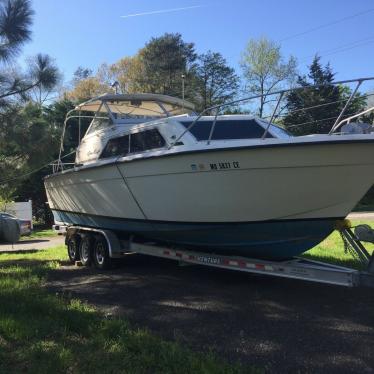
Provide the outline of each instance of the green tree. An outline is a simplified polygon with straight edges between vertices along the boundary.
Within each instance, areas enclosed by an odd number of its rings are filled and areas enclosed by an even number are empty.
[[[47,122],[42,109],[39,105],[30,102],[25,107],[17,106],[13,106],[5,112],[1,113],[0,130],[0,157],[2,161],[0,164],[0,185],[1,195],[8,198],[29,200],[27,199],[32,198],[34,202],[34,206],[41,202],[44,206],[45,198],[43,189],[42,174],[40,168],[44,165],[53,160],[54,154],[58,148],[58,135],[60,132],[51,123]],[[34,170],[39,170],[39,174],[32,174]]]
[[[324,68],[320,62],[320,57],[316,56],[309,68],[309,72],[307,76],[299,76],[297,82],[301,89],[295,90],[289,93],[286,98],[286,107],[288,112],[283,121],[284,126],[292,133],[296,135],[302,135],[314,133],[328,133],[351,94],[349,87],[341,85],[332,85],[335,75],[328,63]],[[356,94],[353,100],[347,109],[344,115],[348,116],[358,112],[365,107],[366,101],[362,95]],[[318,86],[310,88],[314,85]]]
[[[231,99],[236,95],[239,85],[239,79],[234,70],[228,66],[226,61],[221,54],[209,51],[197,57],[193,43],[185,43],[180,34],[166,34],[157,38],[152,38],[135,56],[126,56],[113,64],[102,63],[94,76],[91,70],[79,67],[73,76],[73,88],[65,96],[74,101],[80,101],[102,93],[112,91],[111,84],[115,82],[119,83],[119,93],[159,93],[179,97],[183,97],[182,88],[184,82],[184,97],[196,104],[197,110],[202,110],[210,106],[222,103]]]
[[[30,40],[31,32],[30,28],[32,23],[33,12],[29,0],[9,0],[7,1],[1,1],[0,6],[0,60],[3,62],[10,62],[20,51],[21,46],[26,42]]]
[[[196,68],[197,88],[198,95],[201,99],[201,103],[197,109],[203,110],[209,107],[227,102],[233,99],[237,93],[239,86],[239,77],[235,74],[235,70],[227,65],[226,61],[221,54],[208,51],[207,53],[203,54],[198,57],[198,64]]]
[[[49,100],[50,96],[56,94],[56,87],[60,84],[62,80],[62,76],[54,61],[50,56],[42,54],[38,54],[28,60],[29,70],[29,77],[30,81],[29,85],[33,81],[33,86],[30,90],[30,94],[28,96],[36,103],[40,106]]]
[[[75,85],[80,81],[87,78],[91,77],[93,72],[92,69],[81,67],[83,66],[79,66],[75,71],[73,74],[73,80],[72,78],[73,85]]]
[[[101,83],[97,77],[93,76],[94,77],[90,77],[83,79],[79,80],[73,88],[73,89],[65,93],[65,96],[70,100],[77,102],[81,102],[87,100],[91,98],[111,91],[111,87],[109,85]]]
[[[25,73],[15,67],[15,58],[20,51],[23,44],[30,40],[33,11],[28,0],[2,0],[0,4],[0,197],[8,199],[17,198],[20,186],[24,183],[30,187],[31,173],[35,168],[39,169],[42,165],[51,160],[50,156],[55,145],[56,133],[43,116],[43,109],[41,105],[37,105],[30,100],[30,94],[37,88],[43,91],[52,90],[58,81],[59,75],[53,60],[47,55],[39,54],[28,61],[28,69]],[[43,183],[40,179],[39,186]]]
[[[136,78],[137,84],[143,92],[158,93],[181,97],[182,95],[182,75],[186,76],[186,97],[193,97],[193,89],[189,83],[194,77],[194,64],[196,60],[196,55],[193,43],[188,43],[184,42],[180,34],[172,34],[166,33],[163,36],[151,39],[139,53],[140,62],[142,66],[142,75]]]
[[[259,106],[258,113],[259,117],[263,117],[265,111],[266,105],[274,101],[274,97],[268,95],[273,91],[282,89],[285,83],[292,84],[296,76],[296,59],[292,56],[285,62],[281,54],[280,45],[263,37],[257,40],[253,38],[249,41],[242,55],[241,64],[245,81],[245,93],[251,95],[262,95],[259,100]]]
[[[30,40],[32,19],[33,12],[29,0],[9,0],[0,2],[0,61],[3,65],[0,70],[0,108],[9,104],[9,99],[25,98],[28,92],[36,87],[44,89],[49,89],[56,85],[58,78],[57,69],[49,56],[39,54],[31,61],[29,71],[25,73],[20,73],[10,68],[8,64],[14,59],[20,51],[22,45]]]
[[[114,82],[118,82],[119,86],[119,92],[124,93],[133,93],[148,92],[144,82],[144,69],[139,54],[134,55],[136,56],[125,56],[115,63],[111,65],[105,63],[100,66],[97,72],[96,76],[102,84],[106,84],[109,88]]]
[[[34,216],[45,222],[51,222],[52,216],[46,204],[46,198],[43,180],[45,176],[51,173],[52,167],[48,164],[58,158],[59,148],[63,125],[67,112],[74,107],[74,103],[65,99],[54,103],[45,108],[29,101],[28,105],[9,108],[6,114],[0,112],[0,197],[22,201],[32,199]],[[77,120],[72,119],[65,133],[64,154],[68,154],[76,149],[79,141],[79,129]],[[83,121],[81,135],[87,129],[88,121]],[[74,162],[74,154],[64,160],[64,162]]]

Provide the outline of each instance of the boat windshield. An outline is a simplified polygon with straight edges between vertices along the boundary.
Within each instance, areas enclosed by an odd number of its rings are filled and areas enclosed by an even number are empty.
[[[252,118],[253,119],[223,119],[217,120],[212,134],[211,135],[211,140],[255,139],[263,136],[265,129],[256,119]],[[192,135],[199,141],[207,141],[209,138],[214,121],[214,119],[201,119],[194,124],[189,130]],[[188,121],[180,121],[184,126],[186,129],[193,123],[192,119]],[[275,137],[268,131],[265,137],[270,138]]]
[[[269,123],[256,118],[246,119],[220,119],[216,121],[213,132],[211,133],[212,127],[214,123],[214,119],[203,119],[203,118],[195,122],[192,120],[181,120],[180,122],[186,129],[189,128],[189,131],[198,141],[217,140],[254,139],[261,138],[264,134]],[[269,130],[266,134],[266,138],[289,138],[290,136],[285,130],[275,125],[271,124]],[[193,122],[194,126],[190,127]]]

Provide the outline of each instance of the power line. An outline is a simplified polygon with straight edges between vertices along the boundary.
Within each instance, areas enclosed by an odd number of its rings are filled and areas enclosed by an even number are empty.
[[[374,38],[373,40],[365,42],[366,43],[360,43],[356,45],[349,47],[343,48],[336,51],[325,54],[324,56],[327,56],[342,52],[343,52],[356,48],[370,44],[374,42]]]
[[[321,57],[324,57],[351,50],[357,48],[373,43],[374,43],[374,37],[370,37],[353,42],[320,52],[321,54],[317,51],[317,55]],[[310,58],[315,56],[315,53],[314,55],[310,55],[299,60],[300,63],[305,62],[309,60]]]
[[[374,42],[374,36],[373,36],[357,40],[349,43],[343,44],[333,48],[328,49],[321,51],[317,51],[315,54],[307,56],[298,61],[300,62],[304,62],[315,56],[317,54],[318,55],[322,57],[346,51],[346,50],[350,50],[361,46],[369,44]]]
[[[371,42],[374,40],[374,36],[369,36],[371,37],[368,37],[350,42],[351,43],[346,43],[333,48],[328,49],[323,51],[320,52],[322,53],[328,53],[338,51],[343,48],[355,47],[356,45],[361,44],[364,42]]]
[[[334,21],[317,26],[313,28],[308,29],[302,32],[291,35],[280,40],[278,41],[281,42],[286,41],[296,37],[304,35],[324,28],[341,23],[347,20],[355,18],[360,16],[374,11],[374,7],[361,12],[348,16],[342,18]]]
[[[299,127],[304,125],[309,124],[320,122],[326,121],[329,120],[336,119],[339,117],[335,116],[334,117],[330,117],[317,120],[314,120],[306,122],[299,124],[289,126],[285,127],[288,129],[289,128]],[[347,115],[343,115],[342,118],[345,118],[350,116],[352,114],[345,114]]]

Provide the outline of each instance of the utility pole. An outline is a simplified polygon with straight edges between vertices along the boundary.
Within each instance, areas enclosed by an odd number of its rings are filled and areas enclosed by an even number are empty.
[[[182,81],[182,94],[183,106],[183,110],[184,108],[185,92],[185,75],[183,74],[181,75]]]

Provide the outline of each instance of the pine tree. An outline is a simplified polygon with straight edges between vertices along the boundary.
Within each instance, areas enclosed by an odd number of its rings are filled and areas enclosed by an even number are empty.
[[[26,73],[21,73],[15,68],[9,65],[19,53],[23,44],[30,40],[33,11],[32,12],[30,0],[9,0],[0,2],[0,105],[0,109],[7,107],[10,101],[21,98],[24,99],[30,91],[37,87],[49,90],[57,84],[59,77],[58,70],[53,61],[48,55],[39,54],[29,61],[29,71]]]
[[[194,43],[185,43],[179,33],[173,34],[167,33],[159,37],[153,38],[138,52],[142,68],[142,74],[141,81],[137,83],[142,87],[142,92],[160,93],[178,97],[182,97],[182,75],[186,76],[186,81],[189,82],[190,75],[193,70],[194,63],[197,57],[194,48]],[[190,96],[190,86],[186,84],[186,98]]]
[[[320,57],[316,55],[309,69],[308,76],[298,76],[298,85],[303,88],[291,92],[287,95],[286,102],[286,106],[288,113],[284,119],[283,124],[293,135],[304,135],[314,133],[328,133],[331,129],[335,121],[338,117],[346,102],[351,94],[350,87],[339,85],[333,85],[335,75],[329,63],[323,68],[320,62]],[[363,96],[357,94],[345,112],[345,116],[351,115],[364,108],[366,101]],[[312,85],[317,87],[310,88]]]
[[[235,74],[235,70],[227,65],[226,61],[221,54],[210,51],[204,54],[203,54],[198,57],[198,64],[196,70],[196,92],[199,94],[198,103],[196,110],[201,111],[212,106],[221,104],[227,102],[232,101],[237,93],[239,86],[239,77]]]

